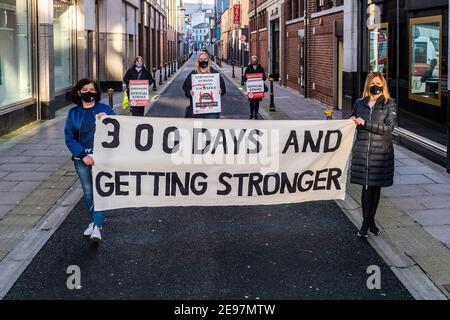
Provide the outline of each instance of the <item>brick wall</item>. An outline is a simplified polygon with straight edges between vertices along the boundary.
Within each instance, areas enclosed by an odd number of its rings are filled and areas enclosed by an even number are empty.
[[[334,105],[335,89],[335,75],[337,51],[336,44],[336,39],[334,35],[334,28],[335,20],[343,20],[343,11],[335,14],[329,15],[314,19],[310,19],[310,23],[309,30],[311,31],[308,45],[310,54],[308,58],[309,76],[308,81],[310,85],[309,97],[317,100],[329,105]],[[312,89],[313,82],[315,85],[315,90]],[[322,25],[319,24],[322,19]]]
[[[303,28],[303,23],[295,23],[293,24],[286,25],[286,45],[287,49],[285,52],[285,59],[286,77],[285,85],[295,90],[300,91],[299,77],[300,75],[300,39],[298,34],[298,30]]]
[[[306,80],[304,90],[299,83],[300,71],[300,39],[298,31],[305,28],[305,22],[300,20],[294,23],[286,24],[286,11],[291,10],[285,2],[281,4],[280,23],[280,84],[291,88],[302,93],[306,92],[306,96],[317,100],[329,105],[334,105],[335,97],[335,83],[337,56],[336,39],[334,35],[334,27],[335,21],[343,21],[343,11],[322,16],[317,18],[311,18],[306,32],[307,36],[306,50],[305,54],[307,59],[306,74],[304,74]],[[250,46],[251,54],[257,54],[260,58],[262,64],[268,71],[268,44],[267,37],[270,30],[260,32],[258,37],[254,33],[250,38]],[[317,12],[317,0],[305,0],[305,9],[307,10],[308,18],[313,14]],[[258,0],[258,7],[266,0]],[[252,3],[250,3],[249,12],[252,12]],[[266,24],[270,29],[270,23]]]
[[[259,33],[259,52],[258,56],[261,64],[266,71],[269,70],[268,67],[269,58],[268,53],[268,31],[262,31],[260,32]]]
[[[258,54],[256,52],[256,39],[257,35],[258,34],[254,33],[250,35],[250,56]]]

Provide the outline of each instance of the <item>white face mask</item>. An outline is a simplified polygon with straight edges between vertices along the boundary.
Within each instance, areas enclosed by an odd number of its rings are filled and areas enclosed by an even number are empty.
[[[141,61],[137,61],[135,64],[136,67],[138,68],[142,68],[143,66],[143,62]]]

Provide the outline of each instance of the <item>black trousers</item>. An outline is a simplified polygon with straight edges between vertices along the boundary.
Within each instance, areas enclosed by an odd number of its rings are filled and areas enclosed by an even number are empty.
[[[138,116],[143,117],[144,115],[145,107],[131,107],[131,111],[133,116]]]
[[[363,221],[362,228],[366,230],[370,228],[375,226],[375,216],[378,206],[380,198],[381,191],[381,187],[373,186],[369,186],[367,187],[363,186],[362,194],[361,203],[363,214]]]
[[[254,116],[258,114],[259,110],[259,104],[260,102],[256,100],[249,100],[250,104],[250,114]]]

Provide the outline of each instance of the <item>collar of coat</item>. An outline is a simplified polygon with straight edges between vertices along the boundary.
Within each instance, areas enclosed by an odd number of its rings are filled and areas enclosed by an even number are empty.
[[[373,108],[379,107],[380,105],[384,105],[388,102],[385,99],[385,98],[382,94],[377,100]],[[365,96],[363,100],[365,105],[368,107],[369,107],[369,102],[370,96]]]

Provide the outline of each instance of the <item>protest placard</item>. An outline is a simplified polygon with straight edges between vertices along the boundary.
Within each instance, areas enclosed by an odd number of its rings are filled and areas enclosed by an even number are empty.
[[[209,74],[192,74],[192,89],[194,93],[193,100],[193,114],[221,113],[220,79],[220,75],[217,73],[211,73]]]

